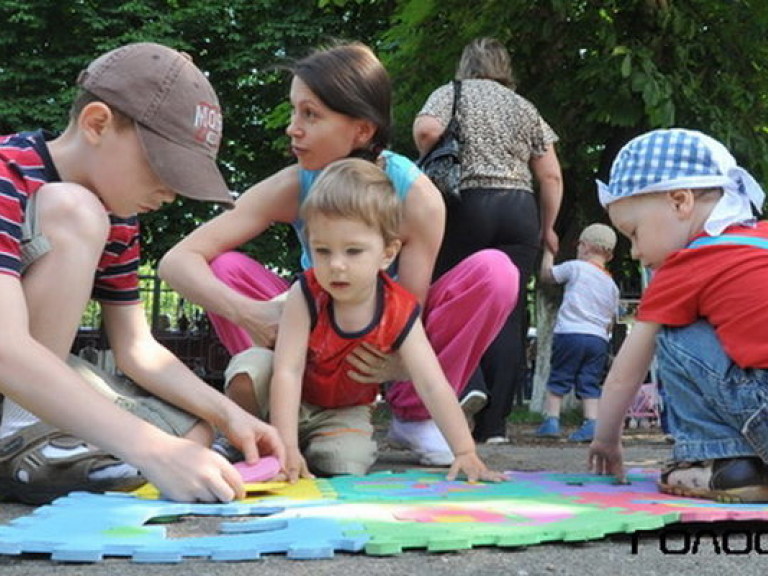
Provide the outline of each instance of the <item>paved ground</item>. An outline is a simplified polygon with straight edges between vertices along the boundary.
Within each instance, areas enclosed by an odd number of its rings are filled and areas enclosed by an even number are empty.
[[[491,548],[440,554],[412,550],[397,556],[380,558],[354,554],[340,554],[329,560],[303,561],[288,560],[281,556],[270,556],[260,561],[227,564],[190,560],[174,565],[139,565],[124,559],[111,559],[95,564],[55,564],[44,556],[0,557],[0,575],[5,576],[114,576],[143,576],[147,574],[166,576],[274,576],[354,576],[415,574],[456,576],[497,575],[511,576],[556,575],[654,575],[695,576],[737,573],[741,575],[765,574],[768,560],[757,551],[743,555],[716,554],[714,546],[703,543],[696,554],[666,554],[662,551],[684,551],[681,533],[668,529],[665,534],[654,532],[645,534],[635,541],[626,536],[573,545],[556,543],[511,550]],[[567,472],[584,472],[587,446],[570,444],[564,441],[543,441],[533,438],[530,425],[510,429],[514,444],[503,446],[481,446],[481,453],[491,466],[501,470],[557,470]],[[628,432],[625,444],[628,467],[657,467],[669,455],[669,447],[656,429]],[[386,449],[376,468],[396,470],[414,467],[408,454]],[[30,512],[29,507],[0,502],[0,524]],[[768,527],[762,548],[768,553]],[[736,529],[728,526],[717,526],[717,530]]]

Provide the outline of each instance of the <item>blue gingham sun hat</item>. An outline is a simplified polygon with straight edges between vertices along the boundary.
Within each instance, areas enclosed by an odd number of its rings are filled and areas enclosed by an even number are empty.
[[[706,223],[705,231],[711,235],[720,234],[725,227],[738,223],[754,223],[753,206],[760,213],[765,196],[761,187],[747,171],[738,166],[730,152],[719,142],[700,132],[683,129],[665,129],[652,131],[634,138],[619,151],[611,168],[609,185],[597,180],[599,201],[605,207],[618,200],[635,195],[681,189],[723,188],[724,193]]]

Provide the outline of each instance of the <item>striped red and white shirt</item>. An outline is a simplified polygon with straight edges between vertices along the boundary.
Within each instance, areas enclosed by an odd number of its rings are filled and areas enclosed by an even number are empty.
[[[46,135],[42,130],[0,137],[0,274],[21,277],[21,252],[22,228],[29,199],[46,183],[59,182],[60,178],[45,142]],[[110,214],[111,230],[95,273],[92,297],[101,302],[116,304],[131,304],[139,302],[139,285],[138,270],[140,255],[139,225],[137,216],[122,219]]]

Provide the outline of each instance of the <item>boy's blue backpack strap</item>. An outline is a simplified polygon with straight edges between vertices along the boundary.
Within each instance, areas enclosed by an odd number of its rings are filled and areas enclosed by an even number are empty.
[[[759,248],[768,249],[768,239],[758,237],[725,234],[718,236],[704,236],[696,239],[689,244],[686,248],[697,248],[714,245],[747,245]]]

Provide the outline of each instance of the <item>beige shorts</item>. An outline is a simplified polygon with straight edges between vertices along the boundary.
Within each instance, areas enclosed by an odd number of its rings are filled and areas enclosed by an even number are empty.
[[[74,355],[69,355],[67,363],[94,388],[109,398],[118,406],[151,423],[170,434],[180,437],[187,435],[199,419],[185,411],[149,394],[126,377],[110,374]]]
[[[372,438],[374,429],[371,422],[372,406],[367,405],[338,408],[324,408],[302,402],[299,413],[299,438],[300,448],[311,470],[317,473],[329,475],[346,474],[366,474],[377,458],[377,446]],[[269,397],[273,352],[267,349],[254,347],[243,351],[232,357],[225,373],[225,391],[236,374],[247,374],[250,378],[259,411],[258,417],[269,420]]]

